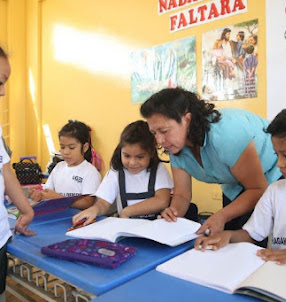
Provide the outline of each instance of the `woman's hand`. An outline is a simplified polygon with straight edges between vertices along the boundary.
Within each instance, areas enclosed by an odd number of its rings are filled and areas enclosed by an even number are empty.
[[[229,243],[232,236],[232,231],[225,231],[218,233],[210,237],[202,236],[196,239],[194,246],[196,250],[200,250],[205,251],[210,245],[212,250],[217,250],[222,247],[228,244]]]
[[[161,215],[158,215],[158,219],[163,218],[167,221],[169,222],[174,221],[174,222],[177,221],[178,213],[178,211],[173,207],[169,207],[167,208],[163,211],[162,211]]]
[[[278,264],[286,264],[286,249],[272,250],[274,249],[263,249],[257,251],[257,256],[261,257],[263,259],[261,260],[269,261],[273,261],[277,263]]]
[[[206,235],[214,235],[224,230],[225,223],[226,223],[224,215],[223,216],[222,211],[218,211],[218,212],[209,217],[205,222],[200,228],[197,232],[197,234],[205,234],[205,232],[209,233]]]
[[[15,233],[19,232],[20,233],[27,236],[35,235],[36,233],[32,231],[27,229],[34,216],[33,211],[29,212],[31,213],[23,214],[21,214],[19,218],[17,220],[15,226]]]

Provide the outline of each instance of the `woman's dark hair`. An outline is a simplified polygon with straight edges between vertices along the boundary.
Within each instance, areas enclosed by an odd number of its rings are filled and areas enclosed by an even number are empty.
[[[71,137],[76,139],[80,142],[82,146],[82,150],[81,150],[83,153],[83,145],[88,142],[89,146],[88,150],[84,153],[84,158],[89,162],[93,161],[92,160],[92,147],[90,133],[90,128],[84,123],[79,121],[73,120],[69,120],[67,124],[63,126],[61,130],[59,131],[58,135],[59,139],[62,136]]]
[[[121,159],[121,151],[124,146],[128,144],[139,144],[141,148],[149,153],[151,158],[150,163],[148,167],[148,170],[155,166],[157,166],[160,161],[157,151],[155,138],[149,129],[147,122],[140,120],[133,122],[126,126],[121,134],[119,143],[116,148],[113,154],[110,162],[110,166],[115,170],[119,170],[123,168],[123,165]]]
[[[266,130],[266,132],[271,134],[271,136],[274,136],[280,138],[286,138],[286,109],[284,109],[279,113],[277,115],[269,125]]]
[[[190,112],[192,115],[187,137],[194,145],[201,146],[203,145],[205,134],[210,128],[210,123],[215,123],[219,121],[221,114],[216,110],[214,104],[208,103],[201,99],[195,94],[179,87],[175,88],[167,88],[158,92],[153,95],[141,105],[140,111],[142,116],[145,118],[150,118],[154,113],[160,114],[174,120],[178,123],[181,123],[182,116]]]
[[[0,57],[2,57],[6,59],[8,59],[8,56],[6,52],[4,51],[2,47],[0,47]]]

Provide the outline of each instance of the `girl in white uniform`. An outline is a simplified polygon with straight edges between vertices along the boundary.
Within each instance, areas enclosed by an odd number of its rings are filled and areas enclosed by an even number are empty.
[[[271,249],[267,249],[259,250],[257,254],[265,261],[274,261],[280,264],[286,264],[286,199],[286,179],[281,179],[269,185],[269,186],[258,202],[251,217],[244,225],[241,230],[231,231],[225,231],[209,237],[199,237],[196,241],[195,246],[197,249],[202,245],[202,251],[206,249],[207,245],[212,245],[213,249],[217,249],[231,242],[241,242],[243,241],[255,243],[260,242],[272,234]],[[280,169],[283,176],[281,178],[286,178],[286,108],[278,114],[267,128],[266,132],[270,133],[272,137],[272,143],[275,151],[278,157],[277,165]]]
[[[4,148],[2,138],[0,141],[0,302],[5,302],[5,291],[7,268],[7,257],[6,252],[9,239],[12,235],[9,224],[8,219],[7,211],[4,205],[4,192],[8,195],[11,200],[18,208],[21,214],[15,225],[15,232],[19,232],[25,235],[33,235],[35,233],[27,229],[27,227],[34,217],[34,213],[15,175],[10,168],[10,159]],[[10,75],[10,66],[7,55],[0,46],[0,96],[5,96],[5,85]],[[0,126],[0,139],[2,134],[2,130]]]
[[[82,122],[70,120],[59,132],[60,152],[64,161],[58,163],[52,171],[42,191],[34,190],[31,193],[31,198],[36,201],[39,201],[43,199],[58,198],[63,196],[88,195],[93,195],[93,196],[87,196],[74,202],[72,206],[79,209],[85,209],[93,205],[95,198],[94,196],[96,191],[101,181],[101,176],[97,169],[91,164],[91,141],[88,126]]]
[[[169,173],[163,163],[161,163],[157,153],[156,143],[154,137],[150,132],[146,122],[139,120],[128,125],[121,134],[120,141],[113,154],[111,161],[111,168],[107,173],[104,178],[96,193],[98,200],[93,206],[86,210],[79,213],[72,218],[74,223],[86,218],[84,225],[88,224],[99,215],[105,215],[113,203],[116,202],[118,213],[121,218],[136,217],[140,216],[143,218],[154,218],[156,214],[164,209],[169,205],[170,199],[170,192],[173,187],[173,183]]]

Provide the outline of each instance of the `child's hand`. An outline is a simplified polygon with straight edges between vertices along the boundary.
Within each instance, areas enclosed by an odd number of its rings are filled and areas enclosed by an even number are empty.
[[[216,250],[228,244],[230,241],[232,234],[230,231],[224,231],[222,232],[217,234],[209,237],[203,236],[196,239],[194,246],[196,250],[206,251],[207,247],[211,245],[212,246],[212,250]]]
[[[122,218],[129,218],[130,216],[128,213],[128,209],[127,211],[128,207],[125,207],[122,211],[119,217]]]
[[[50,199],[63,197],[62,195],[50,189],[45,189],[41,191],[40,190],[41,196],[41,200]]]
[[[257,255],[266,261],[274,261],[278,264],[286,264],[286,249],[275,250],[271,249],[263,249],[257,251]]]
[[[91,207],[73,216],[72,221],[74,225],[78,223],[80,221],[85,219],[83,226],[87,225],[93,222],[93,221],[97,216],[97,209],[95,207]]]
[[[173,207],[169,207],[165,209],[161,214],[162,215],[158,215],[158,219],[163,218],[167,221],[169,222],[174,221],[174,223],[177,219],[178,214],[177,210]]]
[[[27,229],[28,225],[29,225],[33,218],[34,216],[32,211],[31,213],[33,214],[21,214],[19,218],[17,220],[15,226],[15,232],[18,232],[24,235],[28,236],[35,235],[36,233],[32,231]]]
[[[38,202],[42,199],[41,190],[34,188],[33,188],[29,190],[29,195],[32,200]]]

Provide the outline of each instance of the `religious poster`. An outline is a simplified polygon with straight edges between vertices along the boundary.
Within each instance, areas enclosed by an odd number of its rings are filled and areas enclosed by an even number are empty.
[[[283,109],[285,108],[286,93],[284,88],[286,76],[286,0],[266,0],[266,50],[267,58],[266,62],[267,90],[267,118],[271,120]]]
[[[202,95],[205,100],[216,101],[233,100],[243,98],[252,98],[257,97],[257,77],[258,55],[258,20],[256,19],[228,26],[204,33],[202,37]]]
[[[164,88],[170,88],[179,86],[191,91],[196,92],[196,62],[195,37],[189,37],[187,38],[141,50],[133,52],[131,55],[132,66],[131,79],[131,93],[132,103],[142,103],[153,94]]]

